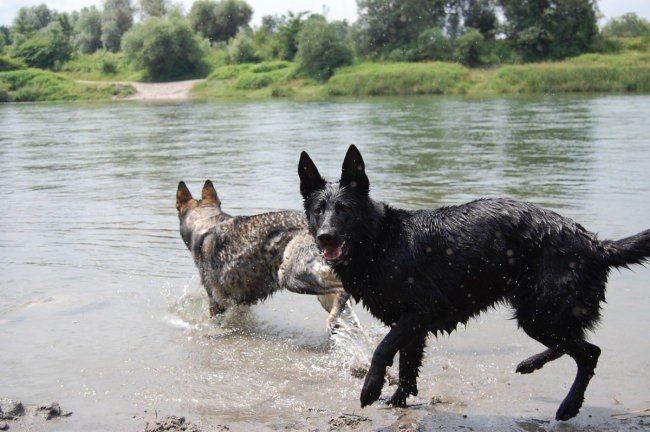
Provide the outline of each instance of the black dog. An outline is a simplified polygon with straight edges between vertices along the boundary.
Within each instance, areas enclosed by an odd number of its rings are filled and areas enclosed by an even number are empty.
[[[399,386],[387,403],[405,407],[407,396],[417,394],[417,378],[428,333],[449,332],[496,303],[510,303],[519,326],[530,336],[549,349],[522,361],[516,369],[520,374],[530,373],[565,354],[574,358],[578,368],[574,383],[556,413],[556,420],[566,420],[575,416],[582,405],[586,388],[593,375],[601,349],[585,340],[585,331],[593,329],[600,317],[600,304],[605,298],[605,285],[610,268],[642,263],[650,258],[650,229],[619,241],[601,240],[578,224],[553,212],[510,199],[483,199],[458,206],[416,211],[400,210],[369,198],[369,183],[361,155],[355,146],[350,146],[343,163],[340,182],[325,182],[308,155],[303,151],[299,164],[300,187],[311,233],[316,239],[324,258],[333,268],[348,292],[391,328],[374,353],[360,396],[361,406],[370,405],[380,397],[385,371],[399,351]]]

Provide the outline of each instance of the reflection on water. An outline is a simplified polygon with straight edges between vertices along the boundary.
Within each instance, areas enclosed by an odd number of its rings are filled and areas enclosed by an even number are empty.
[[[606,237],[621,237],[648,228],[650,209],[650,146],[647,136],[650,101],[648,96],[550,97],[531,99],[405,98],[306,103],[285,101],[166,104],[108,103],[0,105],[0,200],[0,262],[3,288],[0,300],[0,395],[39,403],[57,399],[76,413],[70,430],[107,429],[101,414],[115,413],[122,429],[135,429],[133,418],[155,410],[248,426],[301,425],[314,413],[358,410],[359,381],[348,370],[371,352],[357,335],[341,333],[339,339],[329,340],[324,327],[325,314],[314,298],[282,292],[260,306],[232,311],[220,321],[207,320],[207,305],[191,259],[179,236],[174,204],[177,182],[183,179],[196,189],[207,178],[214,180],[225,210],[234,215],[301,207],[295,164],[301,150],[307,150],[328,179],[337,178],[347,145],[355,143],[364,155],[374,197],[404,208],[422,208],[456,203],[484,196],[512,196],[556,209]],[[450,411],[486,411],[508,416],[513,405],[524,415],[551,417],[574,371],[571,362],[558,361],[551,373],[522,378],[512,374],[513,365],[539,348],[507,322],[508,310],[501,310],[449,338],[431,339],[420,382],[421,404],[437,393],[444,394]],[[647,270],[613,275],[602,329],[595,338],[605,351],[587,398],[587,406],[638,408],[649,405],[647,337],[631,328],[649,329]],[[356,306],[371,347],[387,330]],[[364,409],[369,417],[391,420],[391,410]]]

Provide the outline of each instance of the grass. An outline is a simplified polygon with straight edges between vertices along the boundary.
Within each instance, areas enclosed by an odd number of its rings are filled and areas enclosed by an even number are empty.
[[[201,99],[237,98],[248,98],[295,97],[300,95],[302,89],[305,85],[305,80],[298,77],[296,64],[284,61],[270,61],[257,64],[228,65],[216,67],[208,77],[206,81],[195,86],[193,90],[194,96]]]
[[[299,99],[318,99],[342,96],[360,97],[373,96],[437,94],[486,96],[493,95],[580,92],[650,92],[650,53],[629,51],[622,54],[587,54],[561,62],[535,63],[520,65],[507,65],[485,69],[470,69],[456,63],[442,62],[412,63],[365,62],[339,69],[327,82],[323,83],[301,78],[294,63],[280,62],[267,62],[259,64],[232,65],[216,67],[208,80],[194,89],[194,96],[203,99],[238,98],[262,98],[283,97]]]
[[[478,92],[503,94],[512,93],[549,93],[572,92],[650,92],[650,53],[626,53],[613,55],[587,54],[563,62],[505,66],[497,68],[490,80],[484,81]]]
[[[401,95],[448,94],[465,94],[473,85],[470,70],[456,63],[436,62],[429,63],[365,63],[340,69],[325,85],[325,91],[330,96],[378,96]]]
[[[69,78],[58,75],[54,73],[37,69],[23,69],[12,71],[0,72],[0,102],[52,101],[57,100],[96,100],[117,98],[126,96],[134,91],[132,87],[118,84],[112,84],[100,85],[79,83]]]
[[[60,73],[68,77],[78,80],[111,81],[136,81],[142,79],[143,75],[143,71],[133,71],[124,57],[122,53],[113,53],[101,50],[91,54],[85,54],[79,55],[64,64],[60,69]]]

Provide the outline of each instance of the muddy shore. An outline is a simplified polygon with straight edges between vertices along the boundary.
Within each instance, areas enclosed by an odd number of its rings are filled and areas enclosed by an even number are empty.
[[[590,432],[641,431],[650,430],[650,408],[632,412],[612,412],[606,409],[588,407],[576,418],[566,422],[544,419],[507,417],[482,413],[462,413],[462,403],[434,399],[428,404],[416,404],[404,409],[394,409],[383,407],[350,413],[313,409],[305,413],[304,421],[293,421],[264,425],[261,430],[280,431],[438,431],[460,432],[492,430],[526,432]],[[0,400],[0,431],[24,432],[59,431],[75,429],[73,412],[55,402],[45,405],[35,405],[4,398]],[[246,423],[230,424],[226,422],[208,422],[195,421],[179,415],[164,415],[155,410],[148,410],[139,415],[131,415],[132,432],[217,432],[250,430],[251,425]],[[116,425],[124,425],[124,420],[115,418]]]

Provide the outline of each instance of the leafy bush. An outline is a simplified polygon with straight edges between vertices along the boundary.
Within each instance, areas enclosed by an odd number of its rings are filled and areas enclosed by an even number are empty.
[[[276,61],[270,61],[258,64],[252,67],[251,71],[256,73],[265,72],[269,72],[287,68],[291,66],[291,63],[287,61],[278,60]]]
[[[134,26],[125,34],[123,40],[125,57],[137,67],[145,69],[150,79],[155,80],[162,80],[192,76],[199,71],[203,54],[200,42],[190,27],[187,21],[180,19],[174,19],[168,20],[156,17],[152,17],[143,23]]]
[[[69,59],[71,55],[71,51],[69,44],[65,44],[60,41],[54,39],[37,37],[33,37],[26,40],[15,48],[13,54],[24,61],[29,66],[44,69],[52,69],[57,65]]]
[[[0,103],[6,102],[10,102],[11,100],[8,87],[6,84],[0,83]]]
[[[485,41],[483,36],[479,30],[472,28],[470,28],[461,35],[456,42],[455,53],[456,60],[464,65],[472,67],[479,65],[481,61],[480,56]]]
[[[61,66],[61,71],[77,79],[94,80],[119,79],[126,80],[133,80],[135,77],[122,53],[114,53],[104,50],[100,50],[90,54],[79,54],[72,59]]]
[[[117,96],[126,96],[134,90],[130,87],[117,84],[105,85],[97,85],[81,84],[72,80],[50,72],[37,69],[26,69],[0,73],[0,99],[7,101],[31,101],[107,99]]]
[[[52,69],[71,58],[72,52],[73,51],[66,31],[59,21],[53,21],[46,27],[39,30],[35,35],[24,40],[13,48],[13,55],[23,60],[29,66],[44,69]]]
[[[650,22],[644,19],[639,17],[634,13],[627,13],[620,17],[609,20],[606,25],[602,29],[602,33],[607,37],[629,38],[650,36]]]
[[[12,58],[5,56],[0,55],[0,72],[16,70],[23,69],[27,67],[23,62],[17,59]]]
[[[260,89],[268,86],[274,81],[274,77],[268,73],[254,74],[256,73],[245,73],[238,78],[235,83],[235,88],[239,90],[251,90]]]
[[[351,64],[354,57],[353,50],[347,32],[347,25],[339,22],[327,23],[323,17],[312,17],[306,21],[298,36],[298,48],[297,57],[300,68],[309,77],[322,81],[329,79],[338,67]]]
[[[227,50],[229,62],[233,64],[250,63],[254,63],[262,60],[256,51],[256,45],[250,31],[241,29],[234,38],[232,38],[228,44]]]

